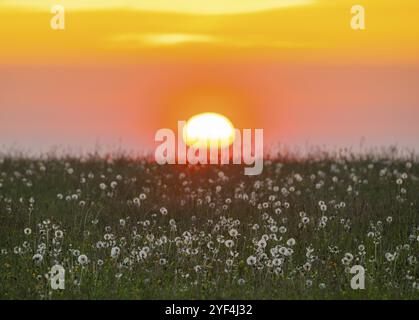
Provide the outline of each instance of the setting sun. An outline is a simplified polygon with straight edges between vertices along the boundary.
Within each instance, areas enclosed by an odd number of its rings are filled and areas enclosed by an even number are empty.
[[[222,148],[227,147],[234,142],[234,127],[231,121],[224,116],[216,113],[201,113],[190,118],[185,125],[183,132],[183,138],[186,144],[190,146],[194,146],[198,147],[203,146],[213,146],[217,145]]]

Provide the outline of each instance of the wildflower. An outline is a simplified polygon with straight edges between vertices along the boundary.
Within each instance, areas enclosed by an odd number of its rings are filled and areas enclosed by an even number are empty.
[[[120,248],[116,246],[112,248],[111,251],[111,257],[115,259],[116,258],[119,256],[120,252]]]
[[[141,260],[143,260],[147,258],[147,252],[144,250],[140,250],[139,253],[139,255],[138,255]]]
[[[276,267],[274,270],[275,275],[279,276],[282,272],[282,268],[280,267]]]
[[[237,229],[232,228],[232,229],[229,230],[229,235],[234,238],[236,238],[238,236],[238,232]]]
[[[141,193],[139,196],[140,201],[141,200],[145,200],[147,197],[145,193]]]
[[[168,212],[168,211],[165,207],[161,207],[160,210],[160,212],[162,216],[166,216]]]
[[[43,260],[43,256],[40,254],[39,253],[35,254],[32,258],[32,259],[36,264],[40,264]]]
[[[197,266],[194,266],[194,270],[197,274],[198,273],[202,270],[202,267],[199,265],[195,265]]]
[[[389,223],[390,224],[393,220],[394,219],[390,216],[389,215],[386,219],[387,223]]]
[[[229,268],[230,267],[233,265],[233,259],[228,259],[226,260],[226,264]]]
[[[414,256],[410,256],[407,258],[409,265],[413,265],[416,264],[417,260],[418,259]]]
[[[351,253],[345,253],[345,257],[349,262],[353,262],[351,261],[355,258],[354,257]]]
[[[24,234],[26,235],[30,235],[32,232],[33,231],[29,228],[25,228],[24,230]]]
[[[283,234],[287,232],[287,228],[285,226],[281,226],[280,228],[279,226],[279,231],[282,235]]]
[[[394,261],[395,257],[396,256],[390,253],[388,251],[385,255],[386,260],[389,262],[390,262]]]
[[[255,256],[249,256],[246,261],[249,266],[251,266],[255,265],[257,260]]]
[[[292,255],[294,252],[295,251],[291,248],[286,248],[285,255],[285,256],[289,256],[288,257]]]
[[[258,241],[257,245],[259,246],[257,247],[264,248],[265,248],[267,244],[266,240],[262,239],[259,241]]]
[[[290,238],[289,240],[288,238],[287,245],[289,246],[293,246],[297,243],[296,242],[294,238]]]
[[[287,249],[286,247],[280,247],[279,249],[279,253],[282,255],[286,255]]]
[[[307,262],[303,265],[303,269],[307,272],[311,270],[311,264],[308,262]]]
[[[83,254],[79,256],[78,259],[79,264],[83,266],[88,264],[89,261],[87,256]]]
[[[104,240],[106,241],[110,241],[112,239],[112,235],[108,233],[107,232],[104,236]]]
[[[232,248],[234,245],[234,241],[229,239],[230,240],[227,240],[226,239],[225,244],[227,248]]]
[[[55,233],[55,237],[58,238],[63,238],[63,231],[59,230],[56,230]]]
[[[275,266],[281,266],[282,264],[282,260],[279,258],[274,258],[272,261],[272,265]]]

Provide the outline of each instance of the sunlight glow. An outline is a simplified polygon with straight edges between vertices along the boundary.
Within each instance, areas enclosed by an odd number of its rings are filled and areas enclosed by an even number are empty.
[[[230,120],[222,115],[215,113],[203,113],[194,116],[188,120],[185,127],[184,126],[183,138],[186,144],[190,146],[193,145],[197,147],[204,146],[208,147],[217,145],[222,148],[227,147],[234,142],[234,127]]]

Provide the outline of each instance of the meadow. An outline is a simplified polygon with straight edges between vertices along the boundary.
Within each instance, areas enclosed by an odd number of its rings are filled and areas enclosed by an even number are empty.
[[[240,165],[211,165],[203,166],[159,165],[147,158],[89,156],[81,158],[45,156],[34,158],[4,155],[0,159],[0,299],[361,299],[419,299],[419,160],[414,155],[400,158],[391,155],[373,154],[358,156],[349,153],[344,155],[332,154],[299,158],[277,157],[265,161],[263,173],[257,176],[245,176]],[[353,264],[365,267],[365,290],[353,290],[349,284],[353,275],[349,272]],[[50,285],[51,269],[56,264],[65,268],[65,290],[52,290]]]

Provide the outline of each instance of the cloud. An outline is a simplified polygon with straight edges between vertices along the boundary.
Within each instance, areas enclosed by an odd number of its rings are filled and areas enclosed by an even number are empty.
[[[236,14],[257,12],[312,4],[316,2],[315,0],[88,0],[62,0],[58,2],[67,9],[80,10],[120,9],[123,8],[145,11],[169,12],[193,14]],[[15,7],[48,10],[57,2],[52,0],[4,0],[0,3],[0,7]]]
[[[297,48],[305,48],[318,47],[320,44],[305,42],[278,41],[273,38],[246,37],[246,39],[241,39],[233,36],[221,36],[206,34],[176,33],[132,33],[130,34],[116,34],[109,37],[108,36],[107,43],[113,46],[121,49],[126,48],[163,47],[171,47],[188,44],[215,45],[223,47],[238,48],[280,48],[284,49]]]
[[[190,43],[209,43],[218,41],[216,38],[208,35],[196,34],[169,33],[164,33],[160,34],[125,34],[115,35],[109,38],[112,43],[125,44],[132,46],[171,46]]]

